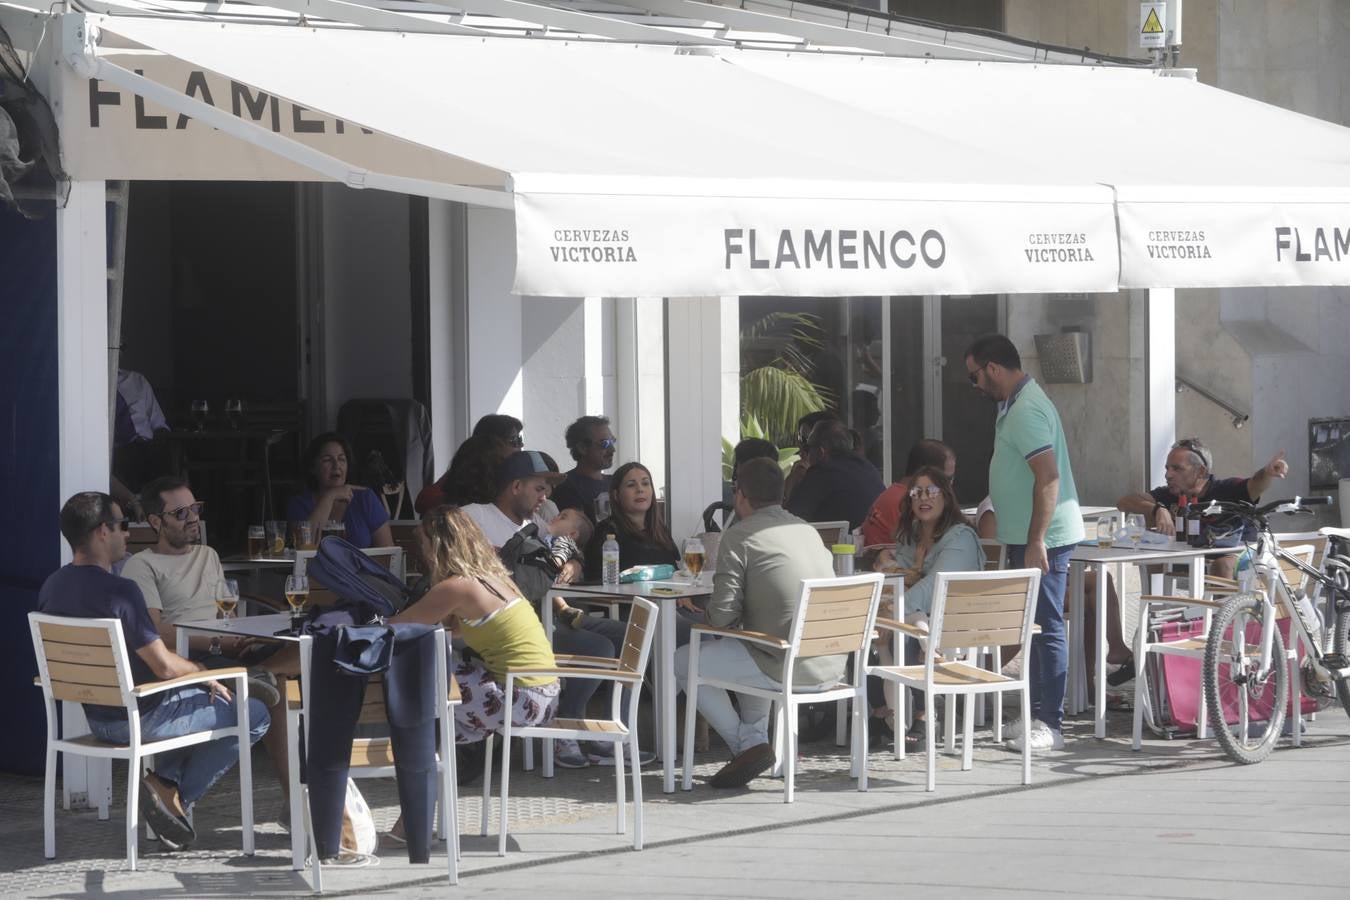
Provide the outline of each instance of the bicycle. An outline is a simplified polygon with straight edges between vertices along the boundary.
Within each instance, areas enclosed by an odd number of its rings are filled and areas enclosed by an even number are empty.
[[[1252,561],[1237,590],[1214,615],[1207,637],[1202,681],[1210,724],[1223,751],[1237,763],[1256,764],[1268,757],[1278,742],[1291,701],[1290,682],[1293,654],[1287,651],[1277,620],[1281,609],[1290,619],[1290,645],[1306,648],[1305,659],[1297,674],[1306,683],[1307,693],[1318,699],[1319,707],[1330,705],[1333,691],[1350,716],[1350,567],[1350,529],[1324,528],[1318,530],[1331,541],[1322,571],[1282,548],[1267,519],[1272,512],[1297,513],[1311,506],[1330,504],[1329,496],[1275,502],[1259,507],[1249,503],[1212,501],[1202,514],[1228,516],[1257,528],[1256,542],[1247,545]],[[1282,563],[1306,576],[1305,584],[1320,585],[1325,592],[1326,612],[1322,614],[1286,579]],[[1229,722],[1223,701],[1237,706],[1237,722]],[[1332,639],[1329,651],[1324,642],[1328,630]],[[1265,590],[1251,590],[1257,580]]]

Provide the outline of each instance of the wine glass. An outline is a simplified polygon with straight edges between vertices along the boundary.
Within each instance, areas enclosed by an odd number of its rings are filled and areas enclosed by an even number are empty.
[[[238,603],[239,597],[238,582],[233,579],[225,579],[218,583],[215,602],[223,620],[223,627],[230,628],[230,620]]]
[[[1103,516],[1098,519],[1096,524],[1097,544],[1099,548],[1106,549],[1112,547],[1114,542],[1114,528],[1115,526],[1114,517],[1108,516]]]
[[[1133,548],[1137,550],[1140,546],[1145,529],[1145,524],[1143,515],[1139,514],[1129,514],[1126,518],[1125,527],[1127,536],[1132,544]]]
[[[697,537],[691,537],[684,542],[683,553],[683,559],[685,567],[692,576],[692,583],[698,584],[705,561],[705,549],[701,540]]]
[[[242,415],[242,401],[236,397],[226,399],[225,406],[225,414],[231,429],[237,431],[240,426]]]
[[[190,408],[191,416],[196,426],[197,431],[203,431],[205,426],[206,420],[209,410],[209,405],[207,401],[203,399],[191,400]]]
[[[286,578],[285,589],[285,596],[291,611],[291,627],[294,634],[298,629],[298,621],[303,612],[308,598],[309,586],[307,576],[303,575],[291,575]]]

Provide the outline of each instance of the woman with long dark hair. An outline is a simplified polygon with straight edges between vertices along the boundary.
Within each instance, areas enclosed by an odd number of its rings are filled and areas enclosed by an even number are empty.
[[[307,480],[307,491],[291,498],[287,506],[287,519],[292,522],[310,521],[316,532],[327,522],[333,520],[343,523],[347,540],[359,548],[392,547],[393,542],[388,513],[377,495],[366,487],[351,483],[349,477],[353,456],[351,445],[343,435],[334,432],[317,435],[307,447],[303,462]]]
[[[677,564],[681,556],[657,508],[655,491],[649,469],[635,461],[620,466],[613,475],[610,489],[611,515],[597,524],[586,551],[585,573],[588,579],[598,580],[602,573],[602,547],[609,534],[613,534],[619,546],[621,569],[639,565]]]

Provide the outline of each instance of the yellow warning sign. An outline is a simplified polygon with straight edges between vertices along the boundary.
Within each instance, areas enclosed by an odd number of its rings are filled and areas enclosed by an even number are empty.
[[[1162,24],[1159,19],[1156,8],[1151,8],[1148,12],[1147,16],[1141,30],[1142,34],[1163,34],[1164,30]]]
[[[1141,49],[1165,49],[1168,41],[1167,28],[1168,12],[1165,0],[1140,0],[1140,24],[1139,40]]]

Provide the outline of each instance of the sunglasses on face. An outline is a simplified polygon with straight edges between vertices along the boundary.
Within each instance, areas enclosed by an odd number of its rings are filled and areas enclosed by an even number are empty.
[[[916,501],[924,497],[934,499],[940,496],[942,492],[938,486],[934,485],[926,487],[914,487],[909,490],[908,495],[911,499]]]
[[[969,383],[973,386],[977,386],[979,373],[985,369],[990,364],[987,362],[974,370],[968,373],[968,377]]]
[[[204,503],[199,501],[190,505],[167,511],[161,514],[163,518],[173,518],[180,522],[186,521],[191,517],[200,518],[202,511],[204,507]]]
[[[508,444],[516,448],[523,448],[524,445],[523,436],[517,435],[507,441]]]
[[[615,448],[617,444],[616,438],[607,438],[594,443],[596,446],[603,450],[607,450]]]

